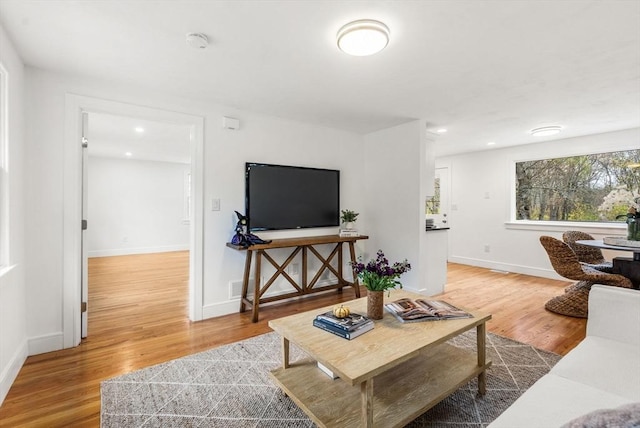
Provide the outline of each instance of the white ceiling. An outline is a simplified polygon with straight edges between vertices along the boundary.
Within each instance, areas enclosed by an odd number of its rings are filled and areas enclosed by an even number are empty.
[[[496,0],[420,1],[329,1],[321,0],[249,1],[112,1],[0,0],[0,20],[26,64],[36,67],[115,80],[188,97],[208,100],[224,105],[362,133],[367,133],[415,119],[425,119],[434,130],[443,126],[450,131],[438,138],[437,155],[487,149],[486,142],[495,141],[494,148],[546,140],[530,137],[529,129],[546,125],[563,125],[563,133],[548,140],[640,127],[640,0],[506,1]],[[335,34],[342,25],[354,19],[376,19],[385,22],[391,30],[391,43],[380,54],[368,57],[350,57],[336,49]],[[185,34],[191,32],[205,33],[211,42],[207,50],[196,50],[185,45]]]
[[[120,158],[136,160],[148,160],[166,162],[190,163],[190,126],[146,120],[101,113],[89,113],[88,152],[90,156]]]

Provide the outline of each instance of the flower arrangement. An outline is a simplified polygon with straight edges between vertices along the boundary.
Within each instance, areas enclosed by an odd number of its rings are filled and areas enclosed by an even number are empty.
[[[398,286],[402,289],[402,285],[398,279],[400,275],[411,270],[411,266],[406,259],[401,262],[396,262],[392,265],[390,265],[382,250],[378,250],[376,258],[371,260],[366,264],[359,262],[351,264],[358,277],[369,291],[384,291],[389,290]]]
[[[344,224],[345,223],[355,222],[359,214],[354,211],[350,210],[341,210],[341,220]]]

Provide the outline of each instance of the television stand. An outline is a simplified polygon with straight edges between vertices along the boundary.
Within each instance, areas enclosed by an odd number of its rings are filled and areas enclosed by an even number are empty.
[[[354,245],[357,240],[368,239],[368,236],[342,237],[338,235],[325,235],[318,236],[276,239],[267,244],[255,244],[246,248],[227,242],[227,247],[246,252],[245,266],[243,278],[242,294],[239,312],[244,312],[249,305],[252,309],[252,322],[258,322],[259,304],[281,300],[334,289],[340,292],[344,286],[350,286],[354,288],[356,298],[360,298],[360,291],[357,278],[352,282],[345,280],[343,276],[343,244],[348,243],[351,262],[356,263],[355,249]],[[262,297],[279,276],[284,277],[294,287],[295,291],[275,296]],[[302,264],[299,284],[286,272],[286,268],[295,258],[299,254],[301,254]],[[263,256],[269,263],[275,267],[276,271],[260,288],[261,267]],[[277,263],[266,251],[283,248],[294,248],[290,254],[282,264]],[[309,282],[308,277],[308,253],[312,254],[323,264],[315,275]],[[315,286],[325,270],[331,271],[337,278],[338,283],[316,287]],[[247,297],[253,252],[256,253],[253,298]],[[314,248],[315,245],[335,244],[333,249],[326,259]],[[332,266],[331,262],[337,256],[337,269]]]

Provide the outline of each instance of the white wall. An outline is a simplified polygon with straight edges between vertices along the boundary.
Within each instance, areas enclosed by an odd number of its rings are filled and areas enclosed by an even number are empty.
[[[8,143],[7,152],[8,182],[10,203],[8,212],[9,228],[9,267],[0,268],[0,405],[28,355],[26,319],[27,319],[24,246],[25,238],[24,228],[25,208],[25,177],[28,167],[25,163],[24,112],[24,67],[4,29],[0,26],[0,61],[8,75]]]
[[[89,227],[87,231],[88,255],[94,257],[185,250],[189,249],[189,224],[184,222],[185,175],[190,169],[188,164],[88,156],[88,215]]]
[[[616,223],[608,226],[588,224],[540,224],[525,226],[516,226],[508,224],[510,220],[515,171],[514,162],[519,161],[635,149],[640,148],[640,128],[624,131],[553,141],[509,148],[464,154],[436,159],[436,167],[449,166],[451,173],[451,204],[458,210],[451,210],[449,218],[451,229],[449,233],[450,254],[449,261],[490,268],[551,278],[560,278],[552,269],[547,256],[539,242],[539,235],[549,235],[560,239],[564,230],[582,230],[599,239],[605,236],[625,235],[626,226],[622,223]],[[607,256],[625,256],[625,253],[606,253]],[[490,245],[490,253],[484,251],[485,245]]]
[[[400,280],[405,288],[426,294],[434,294],[427,283],[425,264],[426,239],[424,206],[426,195],[433,193],[433,178],[427,180],[428,175],[433,176],[434,172],[433,165],[428,165],[430,146],[433,142],[427,139],[425,122],[416,120],[412,122],[366,135],[364,171],[366,190],[365,221],[368,228],[372,231],[368,251],[365,255],[365,261],[374,258],[378,248],[383,251],[391,263],[407,259],[412,266],[412,270],[402,275]]]
[[[63,158],[65,135],[65,94],[70,93],[205,117],[204,178],[204,316],[209,317],[238,311],[238,302],[230,299],[230,282],[241,280],[244,266],[244,253],[227,248],[224,244],[231,239],[236,220],[233,210],[244,211],[244,162],[251,161],[341,169],[341,204],[357,211],[363,211],[364,203],[362,176],[362,137],[351,133],[320,127],[216,105],[211,103],[99,80],[58,74],[27,67],[27,107],[30,111],[27,138],[30,174],[28,192],[32,205],[28,212],[29,227],[27,242],[30,257],[28,334],[33,342],[32,352],[41,352],[62,348],[63,257]],[[242,122],[238,131],[223,130],[222,116],[236,117]],[[302,231],[296,234],[324,234],[337,232],[337,228]],[[211,201],[215,198],[221,200],[221,211],[210,211]],[[265,233],[263,237],[292,235],[291,233]]]

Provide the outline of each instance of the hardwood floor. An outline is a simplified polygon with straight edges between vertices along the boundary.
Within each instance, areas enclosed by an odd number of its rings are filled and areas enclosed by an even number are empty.
[[[0,427],[99,427],[100,401],[100,381],[169,360],[271,331],[266,323],[271,319],[351,299],[355,296],[349,289],[342,294],[331,292],[260,308],[260,322],[252,324],[250,312],[238,313],[194,323],[188,320],[188,252],[98,258],[90,259],[89,337],[75,348],[29,357],[0,409]],[[557,315],[544,310],[544,303],[553,296],[560,294],[569,283],[517,274],[495,272],[485,269],[450,263],[446,291],[442,296],[451,303],[492,313],[494,318],[488,323],[488,331],[564,355],[585,336],[585,320]]]

